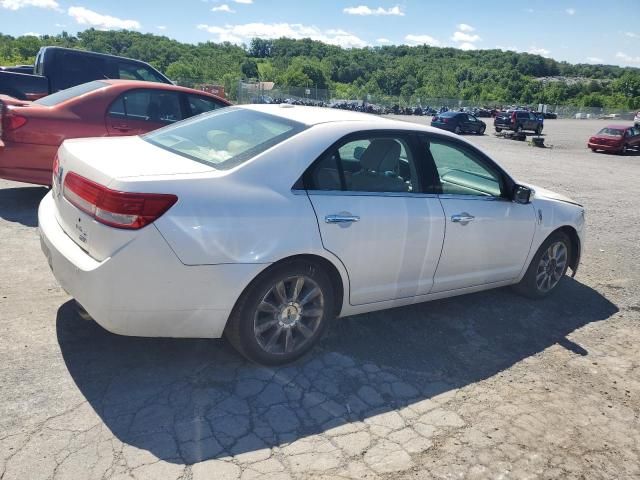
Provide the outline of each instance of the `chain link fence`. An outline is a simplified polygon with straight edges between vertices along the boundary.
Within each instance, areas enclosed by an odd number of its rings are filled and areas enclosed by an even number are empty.
[[[582,107],[563,105],[525,105],[502,102],[448,98],[427,98],[413,95],[409,97],[368,94],[359,95],[356,98],[340,95],[335,91],[323,89],[310,85],[306,87],[293,87],[279,86],[271,82],[229,82],[180,79],[177,84],[213,93],[227,98],[236,104],[265,103],[287,103],[333,107],[355,110],[362,110],[374,113],[414,113],[418,107],[422,112],[438,111],[444,107],[449,110],[500,109],[519,107],[556,114],[557,118],[598,119],[606,118],[610,119],[631,120],[635,113],[629,110],[594,107]]]

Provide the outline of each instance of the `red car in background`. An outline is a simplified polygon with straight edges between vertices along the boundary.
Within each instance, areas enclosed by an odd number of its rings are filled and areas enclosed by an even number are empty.
[[[206,92],[161,83],[124,80],[98,80],[66,89],[30,103],[0,94],[0,178],[23,182],[50,185],[54,158],[59,147],[64,140],[73,138],[138,135],[195,115],[231,105],[228,101]]]
[[[640,127],[636,126],[620,125],[610,125],[603,128],[595,135],[591,137],[588,142],[588,147],[594,152],[599,150],[607,152],[619,153],[623,155],[627,153],[631,150],[640,150]]]

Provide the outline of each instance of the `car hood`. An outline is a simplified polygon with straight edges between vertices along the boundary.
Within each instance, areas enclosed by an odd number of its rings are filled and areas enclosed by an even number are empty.
[[[566,196],[552,191],[535,185],[527,184],[522,184],[530,188],[534,191],[534,198],[538,198],[551,200],[558,201],[575,205],[580,206],[583,205],[570,198]]]

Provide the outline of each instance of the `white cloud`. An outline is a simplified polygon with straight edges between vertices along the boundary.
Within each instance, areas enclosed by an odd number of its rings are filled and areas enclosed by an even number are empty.
[[[388,44],[392,41],[386,38],[378,38],[377,40],[376,38],[376,43],[383,44]]]
[[[475,31],[475,28],[467,24],[462,23],[458,25],[458,30],[462,32],[470,32]]]
[[[118,29],[140,29],[141,27],[140,23],[136,20],[122,19],[108,15],[101,14],[83,7],[72,6],[68,10],[68,15],[75,19],[78,24],[85,25],[89,25],[101,30]]]
[[[40,33],[32,32],[27,32],[21,35],[24,36],[31,36],[40,37],[41,35]]]
[[[59,10],[59,3],[55,0],[0,0],[0,7],[14,11],[22,8],[29,7],[34,7],[52,9]]]
[[[405,40],[410,44],[415,45],[420,45],[425,44],[431,46],[441,46],[441,42],[433,37],[426,35],[419,35],[409,34],[405,36]]]
[[[523,10],[527,13],[534,13],[534,9],[530,8],[527,8]]]
[[[640,34],[639,34],[632,32],[625,32],[625,34],[627,37],[634,38],[640,38]]]
[[[253,4],[253,0],[233,0],[236,2],[234,3],[243,4]]]
[[[343,12],[350,15],[369,16],[404,16],[405,14],[398,5],[387,9],[380,7],[374,8],[363,5],[344,8]]]
[[[55,22],[54,26],[59,28],[63,28],[66,27],[66,24],[56,23]]]
[[[628,64],[640,64],[640,56],[636,56],[634,57],[625,53],[621,52],[617,52],[615,56],[617,58]]]
[[[515,46],[506,46],[496,45],[496,48],[504,51],[508,51],[517,52],[518,50],[519,49]]]
[[[567,14],[572,16],[575,15],[576,11],[574,8],[567,8],[565,11]]]
[[[454,42],[464,42],[473,43],[478,41],[482,39],[481,38],[480,36],[476,34],[470,34],[459,31],[456,31],[451,38]]]
[[[590,56],[591,57],[586,57],[587,62],[597,64],[601,64],[605,61],[603,59],[598,57],[594,57]]]
[[[159,25],[155,27],[157,28],[156,29],[163,31],[167,29],[168,28],[164,25]]]
[[[253,38],[259,38],[272,39],[284,37],[296,39],[309,38],[327,43],[341,46],[345,48],[360,47],[365,47],[368,43],[349,32],[339,29],[322,30],[317,27],[300,24],[278,23],[269,24],[257,22],[253,23],[235,25],[213,26],[202,24],[197,25],[197,28],[214,35],[214,40],[220,42],[226,41],[237,44],[247,43]]]
[[[479,49],[472,43],[466,42],[464,42],[459,45],[458,46],[459,49],[464,50],[475,50]]]
[[[528,53],[545,57],[549,56],[551,52],[548,50],[544,48],[540,48],[535,46],[531,46],[528,51]]]
[[[213,7],[210,11],[216,12],[235,13],[235,10],[231,9],[231,7],[227,4],[221,4],[221,5]]]

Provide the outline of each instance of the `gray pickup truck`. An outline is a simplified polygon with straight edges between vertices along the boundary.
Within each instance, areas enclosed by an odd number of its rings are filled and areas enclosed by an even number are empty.
[[[503,130],[511,130],[519,133],[525,131],[532,131],[539,135],[543,129],[544,118],[543,114],[537,114],[537,113],[524,110],[513,110],[515,111],[499,112],[494,119],[494,125],[496,132],[500,132]]]
[[[145,62],[116,56],[60,47],[43,47],[39,51],[32,69],[28,66],[5,67],[0,70],[0,94],[8,95],[21,100],[35,100],[52,93],[94,80],[107,79],[121,79],[140,80],[172,84],[168,78]]]

